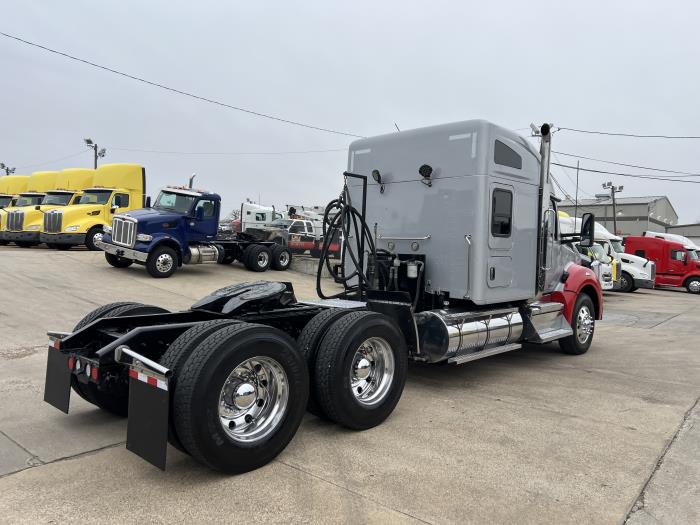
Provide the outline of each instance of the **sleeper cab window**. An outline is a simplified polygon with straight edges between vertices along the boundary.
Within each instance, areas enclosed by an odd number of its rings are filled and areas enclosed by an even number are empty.
[[[515,151],[504,143],[496,139],[494,149],[494,161],[496,164],[516,169],[522,169],[522,157]]]
[[[513,196],[511,191],[497,188],[493,190],[492,203],[491,235],[495,237],[507,237],[511,236],[512,206]]]

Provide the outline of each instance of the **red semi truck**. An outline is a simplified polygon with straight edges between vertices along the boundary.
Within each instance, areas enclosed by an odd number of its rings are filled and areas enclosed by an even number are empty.
[[[652,260],[656,265],[656,272],[655,285],[666,287],[685,287],[689,293],[700,294],[700,261],[695,250],[685,246],[682,243],[659,238],[630,236],[625,239],[625,252]]]

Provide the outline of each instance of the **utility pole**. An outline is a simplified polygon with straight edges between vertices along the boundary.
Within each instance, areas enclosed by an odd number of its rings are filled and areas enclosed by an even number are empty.
[[[98,163],[98,158],[102,158],[105,157],[107,149],[103,148],[99,149],[98,144],[93,142],[91,138],[85,138],[84,141],[86,145],[94,151],[94,169],[97,169]]]
[[[578,203],[579,181],[579,165],[580,161],[578,160],[577,159],[576,178],[576,186],[575,201],[575,205],[574,230],[576,229],[577,213]]]
[[[614,235],[617,235],[617,222],[616,199],[616,194],[623,191],[624,186],[614,186],[612,182],[608,181],[608,182],[602,184],[602,189],[609,189],[610,193],[609,197],[611,198],[613,211],[613,221]],[[603,196],[608,197],[608,194]],[[598,197],[598,195],[595,196]]]
[[[1,162],[0,163],[0,170],[2,170],[6,172],[4,173],[8,176],[14,173],[16,169],[15,167],[10,167]]]

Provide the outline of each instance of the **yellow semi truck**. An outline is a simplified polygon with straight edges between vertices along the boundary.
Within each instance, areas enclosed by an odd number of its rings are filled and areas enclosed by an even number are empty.
[[[91,187],[93,183],[94,170],[83,168],[71,168],[62,170],[56,177],[55,189],[48,190],[42,201],[33,208],[25,208],[22,227],[22,231],[8,231],[5,235],[7,241],[35,245],[40,243],[40,232],[46,219],[51,218],[46,213],[47,211],[76,203],[82,194],[82,190]],[[61,247],[62,245],[49,247]]]
[[[104,226],[111,224],[114,213],[143,208],[145,204],[145,169],[139,164],[105,164],[94,170],[92,186],[85,189],[75,204],[61,207],[46,212],[39,237],[40,242],[65,249],[78,245],[84,245],[91,250],[98,250],[95,241],[101,240]]]
[[[15,202],[11,207],[6,208],[7,216],[5,220],[4,227],[0,234],[0,241],[10,242],[14,241],[19,247],[29,247],[38,244],[38,241],[33,242],[14,239],[15,234],[22,231],[24,227],[24,216],[27,211],[33,209],[36,205],[40,204],[48,191],[56,187],[56,180],[59,172],[55,171],[39,171],[32,174],[28,179],[26,191],[20,193]]]
[[[10,242],[1,238],[5,226],[7,214],[6,208],[13,206],[20,193],[27,191],[29,176],[23,175],[0,176],[0,245],[5,245]]]

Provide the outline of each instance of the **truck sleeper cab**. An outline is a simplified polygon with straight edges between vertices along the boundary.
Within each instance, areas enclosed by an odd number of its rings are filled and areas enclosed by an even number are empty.
[[[29,176],[19,175],[0,176],[0,245],[6,245],[10,242],[4,239],[4,232],[6,225],[6,221],[9,209],[13,207],[20,193],[27,191]]]
[[[700,260],[696,251],[692,246],[686,246],[679,242],[672,241],[661,238],[644,236],[630,236],[625,239],[625,249],[627,253],[652,260],[655,264],[656,275],[655,284],[659,287],[684,287],[689,293],[700,294]]]
[[[226,472],[245,472],[270,462],[292,439],[306,408],[349,429],[362,430],[377,426],[390,416],[402,395],[409,361],[460,364],[521,348],[524,343],[559,342],[564,353],[581,354],[591,348],[596,320],[602,318],[603,302],[600,284],[591,271],[579,265],[571,241],[588,248],[593,242],[593,215],[585,215],[580,234],[567,237],[560,233],[549,177],[550,126],[542,125],[539,155],[522,137],[500,127],[478,119],[365,139],[352,143],[341,197],[329,203],[327,232],[340,234],[343,258],[333,274],[344,291],[329,296],[322,288],[321,269],[330,265],[328,254],[319,263],[316,301],[297,301],[291,284],[261,281],[237,284],[214,291],[184,311],[172,313],[153,305],[114,303],[91,312],[69,333],[51,332],[44,400],[68,413],[71,388],[105,410],[128,415],[127,448],[160,468],[165,468],[167,440],[207,466]]]
[[[23,241],[34,245],[40,243],[40,231],[53,216],[45,213],[51,210],[77,203],[82,194],[82,190],[92,184],[94,170],[81,168],[69,168],[57,173],[55,184],[57,189],[48,190],[40,204],[34,206],[34,209],[26,208],[24,212],[22,231],[13,232],[8,238],[15,241]],[[49,248],[69,248],[69,245],[50,245]]]
[[[21,247],[27,248],[39,244],[38,240],[32,237],[28,238],[23,234],[25,223],[25,216],[33,214],[35,206],[40,204],[48,191],[56,187],[56,182],[59,172],[51,171],[44,171],[40,172],[35,172],[27,179],[27,188],[26,192],[20,193],[12,207],[6,208],[7,216],[4,229],[0,234],[0,238],[5,242],[12,242]]]
[[[94,171],[91,187],[85,189],[75,204],[52,210],[48,212],[40,234],[40,241],[49,245],[62,245],[66,247],[84,245],[91,250],[98,250],[95,243],[102,238],[104,227],[110,224],[113,216],[117,212],[142,208],[145,204],[145,168],[136,164],[104,164]]]
[[[272,243],[250,242],[243,233],[231,238],[221,239],[217,237],[221,203],[219,195],[201,190],[173,186],[162,189],[152,207],[115,215],[112,225],[104,228],[105,235],[96,244],[105,254],[106,261],[113,267],[124,268],[136,263],[144,265],[151,276],[159,278],[170,277],[180,266],[188,264],[213,263],[228,264],[237,259],[254,271],[265,271],[271,264],[274,269],[286,270],[291,262],[291,254],[285,247]]]

